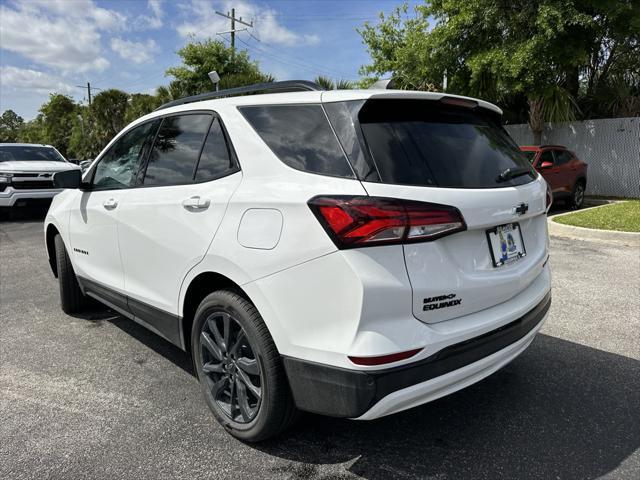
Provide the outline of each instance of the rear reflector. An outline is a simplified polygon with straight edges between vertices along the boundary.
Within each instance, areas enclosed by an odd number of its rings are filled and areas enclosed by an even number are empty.
[[[362,357],[358,357],[350,356],[348,357],[354,364],[367,366],[387,364],[406,359],[411,357],[415,355],[423,349],[421,348],[411,350],[382,356]]]
[[[338,248],[344,249],[385,244],[394,244],[431,241],[466,229],[466,225],[460,212],[455,207],[430,203],[380,197],[356,196],[319,196],[312,199],[307,203]]]

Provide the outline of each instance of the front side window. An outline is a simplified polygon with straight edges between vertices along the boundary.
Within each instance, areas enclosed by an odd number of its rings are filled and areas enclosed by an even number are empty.
[[[555,150],[555,164],[558,165],[562,165],[567,163],[572,159],[571,155],[568,151],[564,150]]]
[[[192,183],[195,170],[203,143],[213,116],[209,114],[189,114],[164,117],[149,157],[143,182],[145,186],[150,185],[154,186]]]
[[[540,158],[538,164],[541,165],[546,162],[553,164],[554,164],[554,158],[553,154],[551,150],[546,150],[541,153]]]
[[[153,141],[153,137],[160,123],[159,119],[136,127],[121,136],[110,148],[98,163],[93,174],[92,189],[96,190],[119,189],[126,188],[135,185],[141,162]]]
[[[353,172],[327,120],[325,113],[320,105],[276,105],[272,106],[255,106],[239,108],[242,114],[262,139],[281,161],[292,168],[306,172],[339,177],[354,178]]]

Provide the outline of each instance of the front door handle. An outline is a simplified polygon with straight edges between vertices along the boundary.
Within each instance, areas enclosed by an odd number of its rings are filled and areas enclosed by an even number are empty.
[[[193,196],[186,199],[182,202],[183,207],[188,210],[193,211],[203,210],[207,209],[210,205],[210,200],[205,198],[201,198],[200,196]]]
[[[117,200],[113,198],[108,199],[103,202],[103,207],[108,210],[112,210],[116,208],[118,204]]]

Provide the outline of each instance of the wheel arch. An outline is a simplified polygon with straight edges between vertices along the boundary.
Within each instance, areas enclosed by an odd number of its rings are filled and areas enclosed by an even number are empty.
[[[59,230],[53,223],[49,223],[46,228],[45,239],[46,248],[48,257],[49,264],[55,278],[58,278],[55,249],[55,236],[60,234]]]
[[[239,284],[223,274],[211,271],[204,271],[195,276],[190,282],[186,289],[182,303],[181,332],[183,340],[183,347],[186,351],[190,351],[191,347],[191,335],[193,322],[196,310],[204,298],[212,292],[223,289],[233,290],[248,300],[252,301]]]

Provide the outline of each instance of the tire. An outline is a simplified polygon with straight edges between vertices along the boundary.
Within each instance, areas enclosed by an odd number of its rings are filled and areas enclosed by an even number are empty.
[[[575,184],[570,197],[567,202],[570,208],[576,210],[581,208],[583,204],[584,200],[585,188],[585,183],[583,180],[579,180]]]
[[[233,436],[243,441],[256,442],[275,436],[292,424],[296,416],[296,411],[280,356],[268,330],[255,306],[245,298],[234,291],[221,290],[210,294],[200,304],[195,314],[191,337],[193,363],[207,403],[217,421]]]
[[[54,238],[55,246],[56,262],[59,284],[61,308],[67,314],[79,313],[85,309],[87,304],[87,300],[80,288],[70,260],[63,241],[59,234]]]

